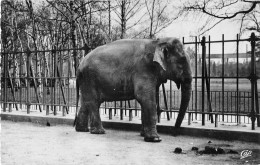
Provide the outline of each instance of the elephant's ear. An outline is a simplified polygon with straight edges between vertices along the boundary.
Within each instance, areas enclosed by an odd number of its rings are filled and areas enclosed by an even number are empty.
[[[160,64],[161,67],[165,70],[166,70],[166,66],[165,57],[167,52],[167,48],[165,44],[161,44],[157,46],[156,47],[154,55],[153,60],[154,61]]]

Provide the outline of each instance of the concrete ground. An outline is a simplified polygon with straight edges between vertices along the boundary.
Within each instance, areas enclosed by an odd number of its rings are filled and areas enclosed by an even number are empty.
[[[117,165],[132,164],[149,165],[158,164],[162,165],[167,164],[171,165],[176,164],[260,164],[260,144],[240,141],[230,141],[218,140],[210,138],[206,138],[186,136],[181,135],[176,137],[169,135],[161,134],[163,141],[160,143],[148,143],[143,141],[143,137],[139,136],[139,132],[108,129],[105,135],[95,135],[87,133],[82,133],[76,132],[72,126],[66,125],[61,125],[49,126],[26,122],[16,122],[1,120],[1,161],[2,165],[9,165],[13,164],[26,165],[46,165],[61,165],[82,164],[87,165],[106,164]],[[200,152],[192,151],[192,147],[198,147],[199,151],[205,150],[205,146],[212,146],[224,149],[225,154],[204,154]],[[248,157],[241,159],[241,152],[245,150],[250,150]],[[174,153],[175,147],[181,147],[183,150],[181,154]],[[226,153],[231,150],[237,152],[236,154]]]

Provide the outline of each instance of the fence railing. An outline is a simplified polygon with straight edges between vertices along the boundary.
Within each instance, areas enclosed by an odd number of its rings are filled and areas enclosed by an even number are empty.
[[[216,127],[218,122],[249,123],[252,125],[252,129],[255,129],[255,121],[257,121],[257,126],[260,127],[259,114],[259,95],[257,83],[258,78],[257,74],[260,69],[256,63],[255,46],[255,42],[260,40],[252,33],[251,37],[246,39],[241,39],[237,36],[237,40],[225,40],[223,35],[221,40],[217,41],[213,41],[209,38],[202,37],[201,41],[196,37],[194,42],[185,42],[183,38],[183,44],[190,47],[194,51],[190,54],[191,58],[192,70],[194,70],[193,81],[193,89],[191,99],[186,116],[189,124],[194,120],[200,120],[203,126],[206,121],[214,122]],[[73,67],[73,61],[71,57],[72,51],[76,51],[82,57],[89,51],[85,48],[79,49],[59,49],[21,52],[1,52],[1,62],[2,66],[1,79],[1,105],[4,112],[8,111],[26,109],[28,115],[33,109],[48,114],[52,113],[56,115],[61,112],[64,116],[68,113],[74,113],[76,100],[75,87],[75,70]],[[181,92],[177,90],[174,83],[168,81],[161,90],[159,94],[159,103],[163,113],[158,113],[159,118],[167,118],[168,120],[177,117],[181,98]],[[106,102],[101,105],[102,114],[108,115],[110,120],[115,115],[119,115],[121,119],[128,116],[130,121],[136,116],[140,116],[141,107],[136,100],[126,101]],[[245,64],[249,66],[249,71],[244,73],[243,66],[240,59],[239,45],[243,42],[249,42],[251,46],[251,50],[245,53],[250,52],[250,61]],[[232,65],[228,63],[224,46],[230,43],[235,43],[236,51]],[[216,58],[216,53],[214,58],[221,61],[216,64],[211,56],[215,44],[220,44],[221,54]],[[242,70],[244,74],[241,76]]]

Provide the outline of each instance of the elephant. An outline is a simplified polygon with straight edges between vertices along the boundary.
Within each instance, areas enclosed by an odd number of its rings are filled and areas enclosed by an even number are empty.
[[[181,100],[179,113],[175,125],[175,129],[180,127],[190,100],[192,83],[192,76],[189,57],[185,53],[183,45],[178,38],[169,38],[151,39],[121,39],[96,48],[85,56],[81,61],[77,70],[76,80],[77,106],[78,108],[79,92],[81,104],[78,114],[76,113],[74,124],[76,131],[83,132],[89,132],[93,134],[105,134],[100,117],[99,110],[100,105],[105,101],[119,101],[136,99],[141,106],[142,114],[142,128],[141,133],[144,137],[144,141],[149,142],[159,142],[162,140],[157,132],[156,123],[157,125],[157,115],[158,103],[156,100],[156,94],[158,93],[160,85],[168,80],[172,80],[176,83],[178,90],[181,86]]]

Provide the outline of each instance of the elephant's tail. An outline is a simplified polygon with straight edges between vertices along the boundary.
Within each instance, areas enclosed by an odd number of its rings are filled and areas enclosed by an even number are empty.
[[[76,124],[77,118],[78,109],[79,95],[79,82],[77,78],[76,81],[76,109],[74,122],[73,126],[77,125]]]

